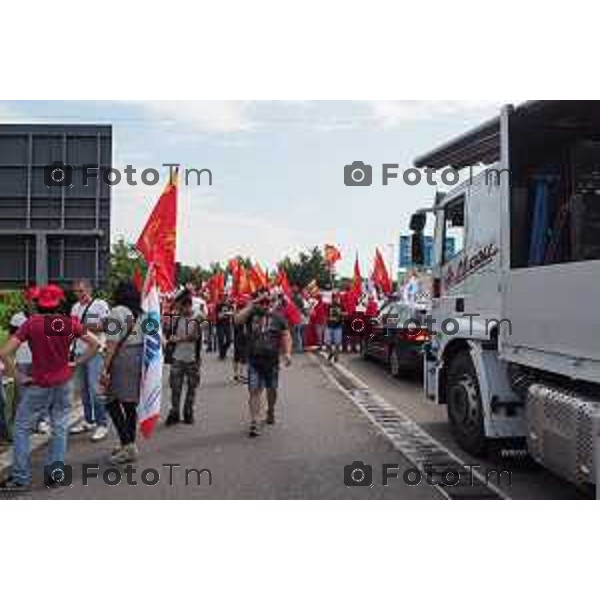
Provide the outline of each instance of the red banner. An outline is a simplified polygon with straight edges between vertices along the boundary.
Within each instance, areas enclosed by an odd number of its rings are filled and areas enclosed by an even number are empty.
[[[376,252],[373,274],[373,281],[380,289],[386,295],[390,294],[392,290],[392,284],[384,261],[378,248]]]
[[[176,233],[177,207],[177,177],[169,182],[154,208],[136,244],[136,248],[143,256],[148,265],[154,265],[157,286],[163,292],[171,291],[176,287],[175,274]]]

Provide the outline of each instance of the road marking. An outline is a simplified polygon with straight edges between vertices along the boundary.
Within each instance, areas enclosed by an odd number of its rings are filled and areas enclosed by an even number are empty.
[[[346,367],[338,363],[332,364],[321,354],[321,358],[311,355],[331,382],[363,413],[381,434],[426,477],[430,479],[440,493],[447,499],[510,499],[507,494],[483,475],[472,463],[471,468],[450,450],[433,438],[414,421],[380,395],[370,389],[368,385]],[[458,473],[459,481],[456,485],[443,485],[442,477],[451,473]]]

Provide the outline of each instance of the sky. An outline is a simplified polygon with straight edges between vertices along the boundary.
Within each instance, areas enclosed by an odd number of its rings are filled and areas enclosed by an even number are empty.
[[[113,125],[113,166],[121,169],[130,164],[140,173],[145,168],[158,168],[163,180],[156,186],[118,184],[112,187],[112,237],[135,241],[162,189],[168,170],[162,163],[180,163],[183,168],[210,169],[213,176],[211,187],[205,177],[200,185],[181,186],[178,211],[177,259],[186,264],[205,266],[214,261],[224,261],[234,255],[250,256],[270,269],[283,257],[317,245],[335,244],[344,256],[337,269],[340,274],[350,275],[357,252],[364,275],[371,267],[376,246],[380,248],[386,260],[397,264],[398,236],[407,232],[408,219],[416,208],[431,205],[436,189],[424,182],[414,187],[402,182],[402,171],[410,167],[414,158],[498,114],[503,101],[151,101],[0,101],[0,122],[104,123]],[[359,161],[372,165],[373,185],[349,187],[344,184],[344,166]],[[381,177],[383,163],[399,163],[399,177],[383,187]]]

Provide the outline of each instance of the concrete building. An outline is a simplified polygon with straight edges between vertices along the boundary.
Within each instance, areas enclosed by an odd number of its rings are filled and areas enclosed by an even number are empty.
[[[0,288],[55,282],[61,284],[68,284],[80,277],[89,278],[97,287],[106,281],[110,243],[111,187],[102,180],[101,171],[112,166],[112,126],[104,125],[0,124]],[[90,178],[87,186],[83,185],[83,165],[99,166],[100,171],[97,177]],[[55,179],[50,179],[55,163],[63,163],[66,167],[54,175]]]

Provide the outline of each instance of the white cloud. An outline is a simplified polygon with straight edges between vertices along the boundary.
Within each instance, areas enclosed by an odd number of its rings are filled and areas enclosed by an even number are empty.
[[[228,212],[222,208],[222,199],[213,190],[182,187],[178,199],[178,223],[177,260],[190,265],[207,265],[214,261],[223,261],[235,253],[251,257],[270,267],[283,256],[306,246],[306,239],[302,233],[287,226],[273,221],[267,216]],[[135,186],[118,185],[113,188],[113,199],[112,240],[122,237],[129,241],[136,241],[162,190],[161,186]]]
[[[172,125],[180,125],[191,127],[195,132],[218,133],[226,133],[250,130],[253,125],[249,115],[248,107],[250,103],[243,101],[198,101],[144,100],[145,101],[134,101],[150,114],[159,118],[163,124]]]
[[[500,108],[506,102],[498,101],[474,100],[454,100],[446,101],[424,100],[377,100],[368,102],[371,112],[372,120],[380,127],[385,129],[397,127],[407,121],[438,118],[463,112],[486,111],[492,114],[498,112]]]

